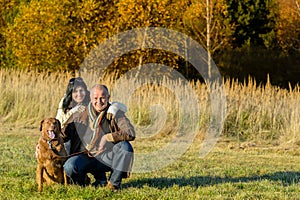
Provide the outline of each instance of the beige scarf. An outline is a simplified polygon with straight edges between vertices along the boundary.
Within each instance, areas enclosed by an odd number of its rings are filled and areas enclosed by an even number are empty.
[[[88,106],[88,111],[89,121],[93,123],[89,123],[89,126],[92,131],[93,131],[93,135],[91,140],[90,142],[86,147],[88,151],[92,150],[93,147],[94,149],[95,144],[98,139],[100,135],[100,134],[104,134],[102,132],[101,122],[103,118],[104,115],[105,117],[106,111],[107,109],[101,112],[100,113],[98,116],[91,103],[89,103]]]

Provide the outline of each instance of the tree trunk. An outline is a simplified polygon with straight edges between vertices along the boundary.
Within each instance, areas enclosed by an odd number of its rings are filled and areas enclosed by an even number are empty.
[[[207,36],[206,40],[207,52],[208,56],[207,60],[208,72],[208,77],[210,80],[211,76],[211,52],[210,35],[210,26],[211,22],[210,7],[210,0],[206,0],[206,15],[207,13],[206,19],[207,25],[206,23],[207,27],[207,31],[206,36]]]

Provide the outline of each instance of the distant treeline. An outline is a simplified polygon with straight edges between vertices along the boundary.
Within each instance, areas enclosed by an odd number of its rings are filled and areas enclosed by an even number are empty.
[[[200,0],[196,1],[184,0],[82,0],[0,0],[0,68],[18,68],[31,70],[68,71],[76,71],[84,59],[93,48],[108,38],[124,31],[142,27],[162,27],[178,31],[191,37],[207,49],[207,41],[210,37],[209,49],[213,59],[219,68],[223,76],[237,78],[242,82],[250,76],[255,77],[256,81],[264,83],[269,75],[272,84],[287,87],[298,83],[300,75],[300,0],[249,0],[245,1],[237,0]],[[191,79],[200,78],[191,65],[187,64],[184,59],[169,52],[150,49],[141,49],[126,54],[116,60],[111,64],[110,69],[122,73],[140,64],[151,63],[159,63],[172,66]],[[207,34],[207,23],[210,27],[210,34]],[[142,33],[136,37],[143,37]]]

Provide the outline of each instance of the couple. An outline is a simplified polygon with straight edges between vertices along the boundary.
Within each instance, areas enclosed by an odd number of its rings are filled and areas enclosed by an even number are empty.
[[[105,85],[97,84],[88,91],[86,85],[81,77],[70,79],[65,95],[60,102],[56,118],[61,122],[62,128],[62,136],[67,147],[67,152],[71,155],[75,155],[68,159],[64,165],[64,169],[67,175],[75,184],[82,185],[86,185],[86,174],[91,173],[95,179],[94,186],[102,186],[106,185],[111,190],[116,191],[120,189],[122,178],[127,178],[132,166],[133,158],[133,149],[129,141],[135,140],[135,133],[134,128],[129,120],[125,115],[126,110],[126,106],[120,103],[109,103],[110,96],[108,89]],[[111,172],[107,182],[106,172]],[[76,154],[80,152],[87,152],[89,153]]]

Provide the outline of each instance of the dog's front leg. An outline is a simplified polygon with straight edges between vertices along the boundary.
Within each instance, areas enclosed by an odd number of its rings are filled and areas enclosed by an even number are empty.
[[[67,185],[68,183],[68,178],[66,173],[64,169],[63,170],[63,175],[64,181],[64,185]]]
[[[36,172],[36,180],[38,184],[38,192],[41,192],[42,191],[43,177],[43,173],[44,169],[43,171],[43,166],[39,164],[38,164]]]

